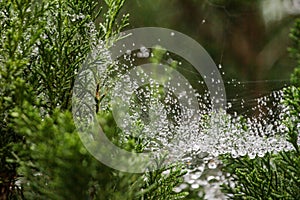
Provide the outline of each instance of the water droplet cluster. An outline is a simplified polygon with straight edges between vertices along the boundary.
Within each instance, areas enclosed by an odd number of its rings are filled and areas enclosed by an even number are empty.
[[[151,50],[141,46],[136,52],[130,51],[126,51],[126,58],[127,64],[122,64],[118,63],[113,66],[110,73],[116,75],[108,82],[113,84],[114,88],[111,93],[113,104],[118,106],[117,115],[124,114],[121,121],[118,125],[124,130],[124,136],[131,135],[137,121],[141,122],[142,128],[136,136],[144,138],[147,144],[146,150],[157,151],[162,148],[168,151],[170,159],[175,160],[181,159],[187,155],[205,152],[216,157],[223,154],[230,153],[233,158],[248,155],[250,158],[261,157],[267,152],[277,152],[283,150],[291,150],[292,146],[287,142],[285,133],[287,129],[283,123],[285,114],[287,109],[282,105],[282,91],[273,91],[269,96],[265,96],[256,99],[256,105],[250,109],[256,114],[249,116],[240,115],[237,113],[229,114],[224,110],[214,110],[206,103],[210,101],[209,94],[200,94],[183,79],[171,77],[171,72],[159,65],[156,69],[143,71],[142,67],[137,70],[132,70],[137,67],[135,61],[142,62],[139,60],[148,59],[152,54]],[[168,51],[166,60],[175,60]],[[108,108],[110,102],[104,100],[103,107]],[[166,70],[166,74],[159,76],[162,71],[154,71],[158,69]],[[226,108],[231,108],[233,105],[229,102]],[[197,103],[197,110],[191,105]],[[218,84],[219,80],[212,80]],[[245,104],[245,101],[241,101],[241,104]],[[180,68],[185,68],[181,64]],[[220,64],[219,68],[223,68]]]

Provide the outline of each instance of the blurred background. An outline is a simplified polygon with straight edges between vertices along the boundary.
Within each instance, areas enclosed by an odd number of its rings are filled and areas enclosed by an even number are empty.
[[[262,97],[269,94],[273,91],[279,90],[285,86],[289,85],[289,77],[296,64],[289,56],[287,49],[290,44],[289,32],[295,18],[299,16],[300,10],[300,0],[186,0],[131,0],[126,2],[125,6],[124,13],[130,13],[130,24],[127,29],[149,26],[163,27],[176,30],[185,34],[191,37],[200,43],[209,53],[222,72],[227,94],[227,101],[232,104],[231,112],[235,111],[247,113],[250,108],[255,106],[257,98]]]

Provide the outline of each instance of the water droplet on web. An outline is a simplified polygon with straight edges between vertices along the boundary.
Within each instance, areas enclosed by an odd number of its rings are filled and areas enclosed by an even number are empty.
[[[250,159],[254,159],[256,157],[256,153],[254,152],[250,152],[248,155]]]
[[[185,183],[182,183],[182,185],[181,183],[179,187],[183,190],[187,188],[189,186]]]
[[[211,169],[216,169],[217,168],[217,164],[213,161],[210,161],[208,164],[208,168]]]
[[[129,55],[131,55],[131,50],[126,50],[126,54]]]
[[[173,191],[176,193],[180,193],[182,190],[183,189],[179,187],[175,187],[174,189],[173,187]]]
[[[200,187],[199,184],[195,183],[191,185],[191,188],[194,189],[198,189]]]

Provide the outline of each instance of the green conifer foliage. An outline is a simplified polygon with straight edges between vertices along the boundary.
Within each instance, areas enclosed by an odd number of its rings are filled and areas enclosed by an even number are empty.
[[[276,154],[272,152],[268,153],[262,158],[249,159],[247,156],[234,159],[227,155],[223,157],[224,166],[223,170],[229,172],[232,176],[232,180],[234,184],[230,184],[224,185],[224,191],[232,199],[300,199],[300,160],[299,143],[298,139],[300,118],[299,116],[300,110],[300,47],[300,20],[296,20],[294,27],[291,30],[290,36],[294,45],[288,49],[293,59],[297,61],[298,65],[291,76],[291,83],[292,85],[284,89],[284,94],[283,103],[286,107],[285,117],[284,122],[287,128],[286,133],[287,140],[293,145],[294,149],[291,151],[281,151]]]
[[[173,193],[173,187],[181,181],[181,177],[184,173],[181,167],[176,165],[154,172],[142,174],[130,174],[117,171],[107,167],[91,156],[84,147],[77,134],[70,111],[72,90],[74,80],[82,62],[93,47],[97,45],[98,39],[104,40],[120,32],[128,23],[128,15],[118,17],[125,0],[107,0],[103,1],[87,0],[9,0],[0,2],[0,73],[0,199],[119,199],[178,199],[188,195],[184,193],[177,194]],[[105,113],[107,135],[118,143],[118,137],[119,131],[114,125],[111,113]],[[120,145],[126,149],[139,152],[143,148],[137,140],[133,139],[125,144]],[[162,173],[168,170],[168,175]]]

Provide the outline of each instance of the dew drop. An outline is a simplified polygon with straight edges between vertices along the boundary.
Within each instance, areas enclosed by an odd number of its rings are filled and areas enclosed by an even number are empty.
[[[207,165],[209,169],[216,169],[217,167],[217,165],[215,161],[213,160],[212,160],[207,164],[209,165]]]

